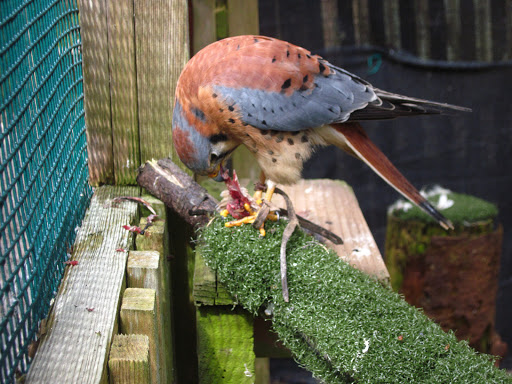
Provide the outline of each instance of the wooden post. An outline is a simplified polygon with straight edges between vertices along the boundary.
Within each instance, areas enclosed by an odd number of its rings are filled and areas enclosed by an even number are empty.
[[[145,335],[115,335],[111,347],[110,355],[108,364],[109,368],[109,378],[110,384],[151,384],[150,374],[149,353],[149,338]]]
[[[173,323],[171,315],[172,312],[170,302],[171,293],[167,269],[163,267],[166,262],[163,258],[161,253],[156,251],[131,251],[129,254],[127,268],[127,286],[130,288],[147,288],[154,289],[156,293],[156,300],[157,322],[156,326],[158,337],[161,341],[159,350],[160,354],[160,375],[162,383],[172,383],[174,380],[174,368],[173,359],[174,353],[172,345],[172,325]]]
[[[407,209],[407,218],[401,209],[392,210],[388,217],[385,252],[393,289],[403,294],[408,303],[417,307],[422,307],[426,314],[438,322],[445,330],[453,329],[459,339],[469,340],[470,345],[481,352],[502,355],[506,350],[494,328],[495,303],[503,232],[500,226],[496,231],[494,222],[498,212],[496,207],[492,204],[471,196],[449,193],[446,201],[451,201],[452,206],[444,211],[445,215],[454,222],[455,230],[448,232],[441,228],[436,222],[426,219],[426,215],[415,208]],[[437,197],[430,197],[435,202]]]
[[[108,0],[108,26],[110,82],[112,125],[113,157],[115,180],[117,185],[136,184],[136,172],[140,164],[139,134],[138,132],[136,66],[135,61],[134,12],[133,0]]]
[[[156,317],[156,310],[155,289],[127,288],[124,293],[121,307],[120,318],[120,327],[121,333],[128,334],[140,334],[148,336],[149,340],[149,351],[150,367],[152,382],[161,383],[160,370],[159,341],[156,326],[157,322]]]
[[[199,376],[199,383],[203,384],[216,383],[253,383],[255,379],[255,370],[254,363],[255,357],[253,349],[253,317],[247,312],[238,307],[234,309],[230,306],[201,306],[197,310],[198,354]]]
[[[80,22],[82,42],[84,89],[85,98],[84,103],[87,132],[89,178],[90,185],[114,184],[113,163],[113,149],[111,123],[110,96],[109,85],[109,62],[107,24],[107,9],[106,0],[91,1],[87,0],[80,0]]]

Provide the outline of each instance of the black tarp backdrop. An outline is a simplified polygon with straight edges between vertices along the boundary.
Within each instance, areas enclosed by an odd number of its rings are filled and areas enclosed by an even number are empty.
[[[455,116],[433,116],[404,118],[363,124],[371,138],[416,187],[438,184],[454,191],[473,195],[497,204],[500,211],[499,221],[504,227],[504,241],[497,301],[496,326],[502,338],[512,347],[512,95],[512,52],[512,25],[512,1],[480,2],[493,5],[487,10],[487,30],[478,14],[485,11],[473,2],[460,2],[459,14],[446,17],[445,1],[396,1],[399,28],[390,28],[384,15],[390,14],[381,1],[368,1],[367,31],[354,25],[355,5],[357,1],[337,1],[289,0],[259,0],[260,34],[276,37],[304,47],[336,64],[366,79],[379,88],[406,95],[470,107],[474,112]],[[353,188],[370,227],[382,252],[384,248],[387,208],[400,196],[364,164],[335,148],[320,150],[308,163],[303,174],[305,178],[333,178],[346,180]],[[336,46],[324,40],[333,38],[326,31],[326,23],[334,23]],[[502,363],[502,367],[512,369],[512,352]],[[361,49],[361,33],[367,37],[366,45],[373,49]],[[415,3],[427,4],[427,9],[414,8]],[[451,39],[451,53],[447,53],[447,39]],[[419,36],[424,33],[429,37],[426,43]],[[326,3],[335,6],[325,13]],[[423,31],[418,27],[422,22],[427,26]],[[475,35],[486,35],[489,41]],[[399,43],[392,41],[399,34]],[[486,43],[492,47],[484,50]],[[446,59],[451,54],[452,62]]]

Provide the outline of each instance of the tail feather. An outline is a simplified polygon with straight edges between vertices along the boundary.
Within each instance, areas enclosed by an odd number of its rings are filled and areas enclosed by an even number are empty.
[[[345,140],[345,145],[356,155],[370,167],[383,179],[401,194],[412,202],[436,220],[445,229],[453,229],[453,224],[431,205],[418,191],[398,170],[389,160],[368,137],[360,125],[356,123],[346,123],[342,124],[334,124],[331,126],[344,136]]]
[[[378,98],[373,102],[369,103],[365,108],[352,112],[348,121],[374,120],[377,119],[390,119],[403,116],[442,114],[447,114],[461,112],[471,112],[471,109],[454,105],[405,96],[385,91],[375,88],[374,91]]]

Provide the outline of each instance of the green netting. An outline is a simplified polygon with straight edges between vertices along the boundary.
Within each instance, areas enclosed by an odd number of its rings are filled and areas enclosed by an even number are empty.
[[[0,207],[0,348],[0,382],[11,382],[16,374],[26,372],[29,363],[28,346],[36,336],[41,318],[46,316],[63,274],[68,251],[74,240],[76,227],[82,218],[91,194],[87,181],[88,176],[83,98],[81,47],[77,0],[39,0],[35,1],[1,0],[0,5]]]

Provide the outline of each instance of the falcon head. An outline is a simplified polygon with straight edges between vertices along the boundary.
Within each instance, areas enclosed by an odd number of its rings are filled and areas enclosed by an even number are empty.
[[[231,140],[225,133],[216,133],[209,135],[207,131],[198,128],[194,123],[196,119],[206,119],[199,112],[192,115],[200,115],[189,120],[180,103],[177,99],[175,105],[173,115],[172,128],[174,147],[181,161],[190,169],[197,174],[211,177],[218,181],[223,181],[221,175],[224,169],[224,165],[226,161],[231,155],[238,145],[235,141]]]

